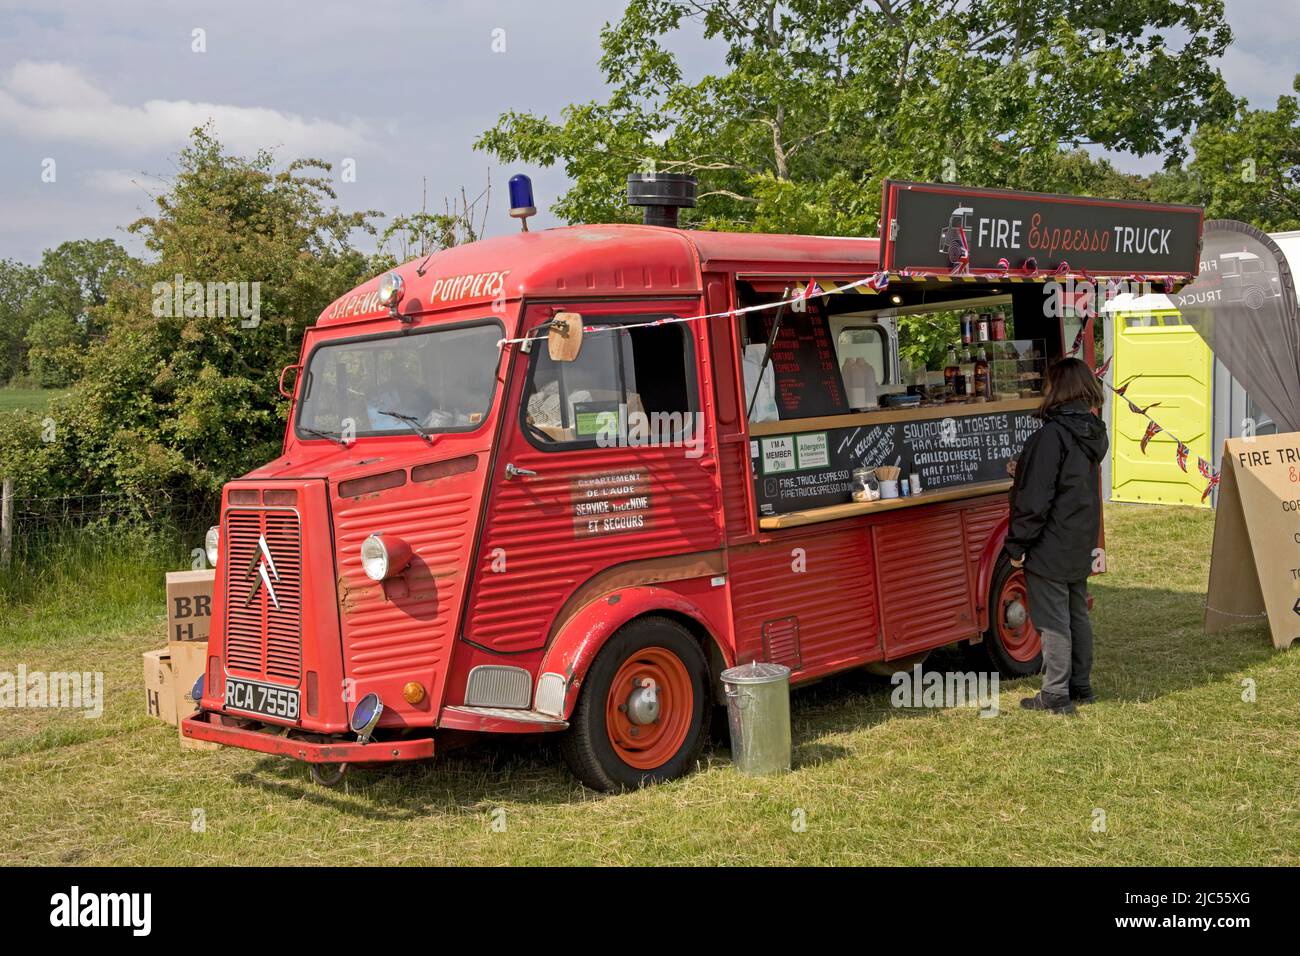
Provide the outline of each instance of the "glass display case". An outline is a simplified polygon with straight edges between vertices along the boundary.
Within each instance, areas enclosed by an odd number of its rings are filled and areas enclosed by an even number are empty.
[[[1047,363],[1044,340],[1039,339],[995,341],[984,343],[989,365],[989,401],[998,401],[1040,396]]]

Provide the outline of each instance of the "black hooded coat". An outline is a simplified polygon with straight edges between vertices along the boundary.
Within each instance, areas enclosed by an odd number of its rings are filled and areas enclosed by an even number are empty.
[[[1082,401],[1068,402],[1049,411],[1041,428],[1027,440],[1017,462],[1016,473],[1011,494],[1011,520],[1005,547],[1012,559],[1024,557],[1026,569],[1045,578],[1063,582],[1085,581],[1091,571],[1101,528],[1100,464],[1110,446],[1104,424]]]

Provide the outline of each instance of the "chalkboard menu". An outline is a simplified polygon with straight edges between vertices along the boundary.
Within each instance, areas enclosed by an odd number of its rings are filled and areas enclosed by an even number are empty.
[[[780,420],[786,420],[848,413],[849,409],[826,317],[821,311],[806,308],[802,311],[789,310],[783,315],[770,360],[775,386],[775,399]],[[764,342],[769,337],[775,317],[764,316],[763,328]]]
[[[1018,455],[1025,441],[1041,424],[1030,411],[1007,411],[870,424],[787,435],[765,436],[751,440],[751,455],[760,515],[775,515],[850,502],[851,474],[855,468],[899,464],[904,474],[919,473],[923,491],[1007,478],[1006,462]]]

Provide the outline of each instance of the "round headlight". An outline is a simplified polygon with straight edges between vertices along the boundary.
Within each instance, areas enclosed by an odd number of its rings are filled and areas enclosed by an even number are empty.
[[[389,556],[380,534],[376,533],[366,537],[361,546],[361,558],[363,570],[369,578],[377,582],[383,580],[387,577],[389,568]]]
[[[212,526],[207,531],[205,537],[205,550],[207,559],[212,568],[217,566],[219,554],[219,526]]]
[[[401,276],[394,272],[389,272],[382,277],[379,284],[378,294],[380,303],[386,306],[394,306],[401,301],[404,291],[404,284]]]
[[[381,532],[375,532],[363,540],[360,550],[361,561],[364,572],[372,580],[378,582],[405,571],[412,561],[412,552],[409,545],[402,539],[394,535],[385,535]]]

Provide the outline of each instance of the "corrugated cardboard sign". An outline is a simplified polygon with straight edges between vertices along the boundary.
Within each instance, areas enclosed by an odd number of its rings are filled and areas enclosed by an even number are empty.
[[[1211,633],[1254,618],[1267,616],[1275,648],[1284,649],[1300,637],[1300,432],[1225,440],[1208,592],[1205,631]]]
[[[174,678],[168,649],[164,648],[145,652],[143,656],[143,669],[146,698],[146,710],[148,714],[173,725],[178,724],[174,686]]]
[[[171,641],[168,648],[173,674],[173,704],[177,719],[178,728],[180,720],[195,713],[197,705],[190,695],[199,676],[204,673],[207,663],[207,642],[185,641]],[[182,748],[196,750],[211,750],[219,748],[220,744],[185,737],[181,731],[179,739]]]
[[[208,641],[211,618],[214,570],[166,572],[166,583],[168,638],[169,642],[188,641],[204,642]]]

